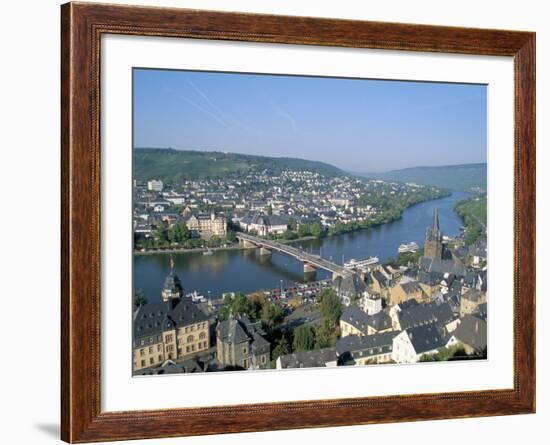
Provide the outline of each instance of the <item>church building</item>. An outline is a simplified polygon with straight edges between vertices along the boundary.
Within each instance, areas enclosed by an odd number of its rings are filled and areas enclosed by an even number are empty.
[[[438,210],[434,208],[433,218],[431,227],[427,229],[424,247],[424,257],[428,258],[437,259],[441,259],[443,256],[443,249],[442,236],[440,228],[439,221]]]

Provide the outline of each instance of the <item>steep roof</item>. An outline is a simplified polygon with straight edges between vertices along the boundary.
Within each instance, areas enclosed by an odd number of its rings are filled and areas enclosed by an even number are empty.
[[[330,362],[335,362],[337,359],[336,347],[331,347],[309,351],[302,351],[280,356],[280,361],[282,369],[293,368],[324,367]]]
[[[391,317],[383,311],[373,315],[369,315],[354,305],[349,305],[342,314],[340,320],[345,322],[351,325],[355,328],[366,334],[369,326],[378,331],[390,328],[392,325]]]
[[[150,303],[140,306],[134,313],[133,331],[134,339],[134,344],[136,344],[136,340],[146,337],[152,337],[160,335],[162,331],[192,324],[208,320],[208,318],[195,304],[185,298],[181,299],[173,299],[168,302]]]
[[[415,305],[402,309],[399,315],[399,321],[402,329],[434,323],[445,324],[453,320],[454,316],[451,306],[447,303],[437,304],[433,302]]]
[[[456,339],[478,351],[482,351],[487,345],[487,325],[485,321],[473,315],[467,315],[462,319],[460,324],[453,333],[453,335]]]
[[[440,348],[444,346],[445,340],[441,333],[441,329],[436,323],[432,323],[424,325],[409,328],[405,330],[415,350],[416,354],[420,354]]]
[[[445,273],[453,274],[460,277],[465,277],[467,272],[465,267],[456,264],[451,260],[447,260],[435,258],[421,257],[419,263],[420,269],[429,272],[436,272],[444,274]]]
[[[391,332],[379,333],[372,335],[365,336],[351,335],[340,338],[336,343],[336,348],[338,355],[342,356],[348,352],[353,358],[360,358],[387,352],[391,352],[393,343],[392,340],[399,332],[393,331]]]

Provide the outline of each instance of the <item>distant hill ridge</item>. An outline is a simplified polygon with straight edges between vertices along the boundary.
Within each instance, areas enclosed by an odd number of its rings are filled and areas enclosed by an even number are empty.
[[[453,190],[470,191],[477,189],[486,191],[487,187],[487,163],[476,163],[472,164],[468,164],[437,166],[423,166],[408,168],[380,173],[365,173],[361,175],[376,179],[400,181],[401,182],[411,182],[419,184],[441,187]]]
[[[186,179],[220,178],[230,175],[245,174],[252,171],[261,171],[266,170],[271,173],[279,173],[284,170],[298,171],[305,170],[316,172],[328,176],[338,176],[346,173],[336,167],[326,163],[295,158],[283,157],[271,157],[250,155],[226,152],[208,151],[178,150],[171,148],[135,148],[133,155],[134,179],[142,181],[153,179],[160,179],[166,182],[175,182]]]

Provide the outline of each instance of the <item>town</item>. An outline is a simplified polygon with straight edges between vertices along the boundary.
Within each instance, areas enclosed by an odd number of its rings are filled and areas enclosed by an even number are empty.
[[[405,208],[417,203],[445,196],[450,193],[441,188],[339,175],[331,176],[312,171],[283,170],[279,173],[254,170],[246,175],[213,179],[187,180],[166,187],[162,180],[134,181],[134,244],[137,251],[227,248],[236,242],[235,232],[239,231],[287,242],[303,238],[328,236],[383,224],[398,219]]]
[[[331,278],[304,283],[285,289],[259,289],[253,293],[229,292],[208,299],[185,287],[174,269],[174,260],[161,292],[153,302],[137,294],[134,303],[133,368],[135,375],[320,367],[479,359],[487,358],[487,254],[485,226],[476,227],[475,236],[464,232],[455,237],[446,236],[441,230],[439,216],[435,209],[422,249],[413,242],[400,247],[397,260],[380,263],[376,257],[339,264],[292,246],[296,240],[329,236],[380,225],[398,219],[404,209],[417,203],[446,196],[448,192],[440,188],[339,175],[331,176],[312,171],[284,170],[278,173],[258,171],[223,178],[187,180],[167,185],[162,180],[134,181],[134,237],[136,253],[198,251],[208,254],[215,249],[255,249],[260,256],[278,252],[303,262],[305,272],[322,269],[331,273]]]

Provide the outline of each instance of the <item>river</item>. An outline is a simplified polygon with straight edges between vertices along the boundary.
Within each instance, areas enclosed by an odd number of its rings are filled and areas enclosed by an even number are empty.
[[[327,278],[331,276],[327,271],[319,270],[313,275],[304,276],[302,263],[286,255],[274,252],[270,257],[259,256],[256,250],[229,250],[215,252],[211,255],[204,255],[199,252],[193,253],[173,254],[175,270],[182,282],[185,293],[196,291],[208,297],[219,298],[223,292],[240,291],[247,293],[260,289],[273,289],[281,286],[286,287],[294,283]],[[438,208],[441,228],[444,235],[451,236],[457,235],[462,224],[460,217],[453,210],[454,203],[471,195],[463,192],[455,192],[450,196],[417,204],[405,210],[401,219],[378,227],[321,239],[298,243],[293,245],[314,253],[339,264],[352,258],[361,259],[376,255],[382,262],[389,258],[397,256],[398,245],[413,241],[422,247],[426,230],[431,223],[434,209]],[[149,301],[159,301],[164,280],[170,269],[170,255],[166,254],[134,255],[134,272],[135,290],[141,290]]]

